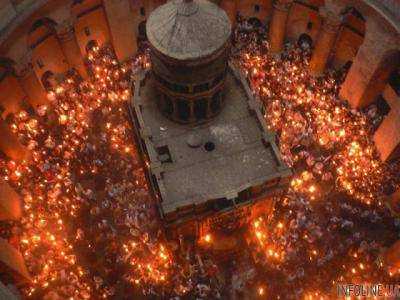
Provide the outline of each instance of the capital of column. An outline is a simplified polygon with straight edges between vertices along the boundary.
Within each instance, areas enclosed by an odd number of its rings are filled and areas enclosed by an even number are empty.
[[[320,15],[321,15],[323,19],[323,23],[322,30],[336,32],[342,24],[343,20],[342,16],[335,11],[331,10],[326,7],[322,7],[320,10]]]
[[[72,20],[66,20],[66,21],[57,26],[57,35],[61,41],[66,41],[70,40],[74,38],[74,29],[73,25]]]
[[[275,9],[283,11],[288,11],[293,1],[294,0],[276,0],[273,6],[274,6]]]

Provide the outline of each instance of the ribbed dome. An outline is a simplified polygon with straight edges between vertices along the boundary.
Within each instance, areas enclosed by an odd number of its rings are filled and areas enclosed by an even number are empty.
[[[206,0],[196,0],[192,1],[174,0],[166,3],[155,10],[148,19],[146,29],[148,38],[153,47],[165,55],[176,59],[183,60],[195,59],[209,55],[221,48],[227,41],[231,33],[231,24],[225,12],[216,5]]]

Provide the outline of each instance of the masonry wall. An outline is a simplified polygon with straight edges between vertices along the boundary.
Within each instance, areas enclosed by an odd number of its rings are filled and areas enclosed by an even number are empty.
[[[288,18],[286,32],[286,38],[292,42],[296,42],[302,34],[308,34],[312,39],[314,45],[317,38],[321,25],[322,20],[318,12],[317,8],[312,8],[303,4],[295,2],[291,6]]]
[[[267,23],[267,22],[271,16],[272,12],[272,0],[250,0],[246,1],[237,1],[237,10],[240,14],[241,15],[247,18],[257,18],[261,21],[265,23]]]
[[[109,30],[108,23],[105,11],[102,5],[86,13],[83,12],[75,13],[77,19],[74,25],[75,32],[76,36],[82,55],[86,57],[86,47],[89,42],[93,40],[97,42],[99,46],[110,43],[111,41],[111,35]],[[79,13],[83,13],[83,15],[79,16]]]

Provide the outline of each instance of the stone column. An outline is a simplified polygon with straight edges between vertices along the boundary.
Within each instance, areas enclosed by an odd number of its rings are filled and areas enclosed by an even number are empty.
[[[390,27],[386,27],[385,24],[377,23],[370,17],[366,24],[366,34],[363,43],[359,49],[357,54],[342,86],[339,94],[341,98],[348,101],[352,107],[357,108],[365,107],[374,101],[378,95],[382,92],[386,84],[385,77],[391,74],[384,74],[394,63],[389,55],[395,51],[398,44],[395,34]]]
[[[386,85],[386,87],[383,93],[383,96],[390,105],[391,109],[388,115],[384,119],[374,134],[373,138],[381,159],[385,161],[392,159],[396,155],[400,155],[400,98],[395,92],[390,85]],[[400,199],[400,192],[399,197]]]
[[[17,137],[11,130],[8,125],[4,121],[0,121],[0,150],[6,155],[10,158],[17,161],[28,160],[30,155],[28,150],[20,143]]]
[[[310,63],[310,70],[311,74],[317,76],[321,75],[324,71],[330,55],[332,49],[336,40],[337,34],[339,30],[341,24],[341,20],[339,16],[335,14],[325,10],[321,12],[324,18],[312,55]]]
[[[58,29],[58,37],[60,41],[62,49],[69,65],[71,68],[75,68],[83,78],[87,77],[86,67],[85,67],[84,63],[78,43],[75,36],[74,29],[72,25],[67,23],[63,23]]]
[[[135,54],[137,50],[137,45],[136,26],[134,17],[131,10],[130,1],[126,0],[105,0],[103,1],[107,17],[109,26],[111,34],[111,37],[114,49],[119,61],[123,62],[127,60]]]
[[[32,107],[36,108],[41,105],[47,104],[48,102],[46,93],[42,86],[38,80],[34,72],[31,64],[27,64],[21,71],[19,76],[19,80],[23,89],[28,96],[28,101],[32,106]]]
[[[189,122],[193,122],[197,120],[196,119],[194,113],[194,105],[195,101],[199,101],[197,100],[188,100],[189,104]]]
[[[0,220],[17,220],[21,217],[22,213],[21,200],[17,193],[7,182],[0,178]]]
[[[286,30],[286,24],[290,6],[292,2],[291,0],[277,0],[274,5],[274,7],[271,22],[270,21],[269,35],[271,50],[272,53],[278,53],[282,51],[283,47]]]
[[[14,114],[19,112],[22,108],[22,104],[27,97],[18,80],[13,74],[9,73],[3,77],[0,81],[0,103],[5,109],[3,113],[2,117],[5,118],[10,114]]]

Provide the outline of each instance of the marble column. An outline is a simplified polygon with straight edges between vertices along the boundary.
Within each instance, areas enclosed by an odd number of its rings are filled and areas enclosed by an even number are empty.
[[[112,43],[116,54],[120,62],[125,62],[135,54],[137,50],[137,42],[136,29],[137,26],[135,18],[141,9],[137,9],[136,13],[132,11],[130,1],[128,0],[103,0],[104,5],[111,34]]]
[[[22,213],[21,200],[17,193],[7,182],[0,178],[0,220],[17,220],[21,217]]]
[[[31,64],[26,64],[22,70],[19,75],[19,80],[23,89],[28,96],[27,100],[32,107],[36,108],[41,105],[47,104],[48,102],[47,96],[46,92],[38,80],[34,71]]]
[[[68,63],[71,68],[75,68],[83,78],[87,77],[86,67],[85,67],[84,63],[78,43],[75,36],[73,25],[68,23],[64,23],[58,28],[58,32],[57,34],[61,44],[61,47],[63,51]]]
[[[286,24],[289,11],[290,5],[293,2],[289,0],[279,0],[275,2],[272,17],[270,24],[269,33],[269,37],[271,49],[271,52],[275,54],[281,52],[283,49],[284,40],[286,31]]]
[[[315,46],[312,55],[310,63],[310,71],[312,75],[319,76],[324,72],[330,55],[336,40],[337,35],[341,24],[341,19],[339,16],[329,12],[323,12],[323,23],[319,32]]]
[[[15,75],[10,73],[4,76],[0,81],[0,104],[3,106],[4,110],[2,117],[5,118],[10,114],[15,114],[22,110],[23,103],[27,97],[20,83]]]
[[[5,122],[1,120],[0,123],[0,150],[7,156],[12,159],[17,161],[28,160],[30,155],[28,149],[22,145],[19,141],[17,136],[13,133],[9,127]]]

